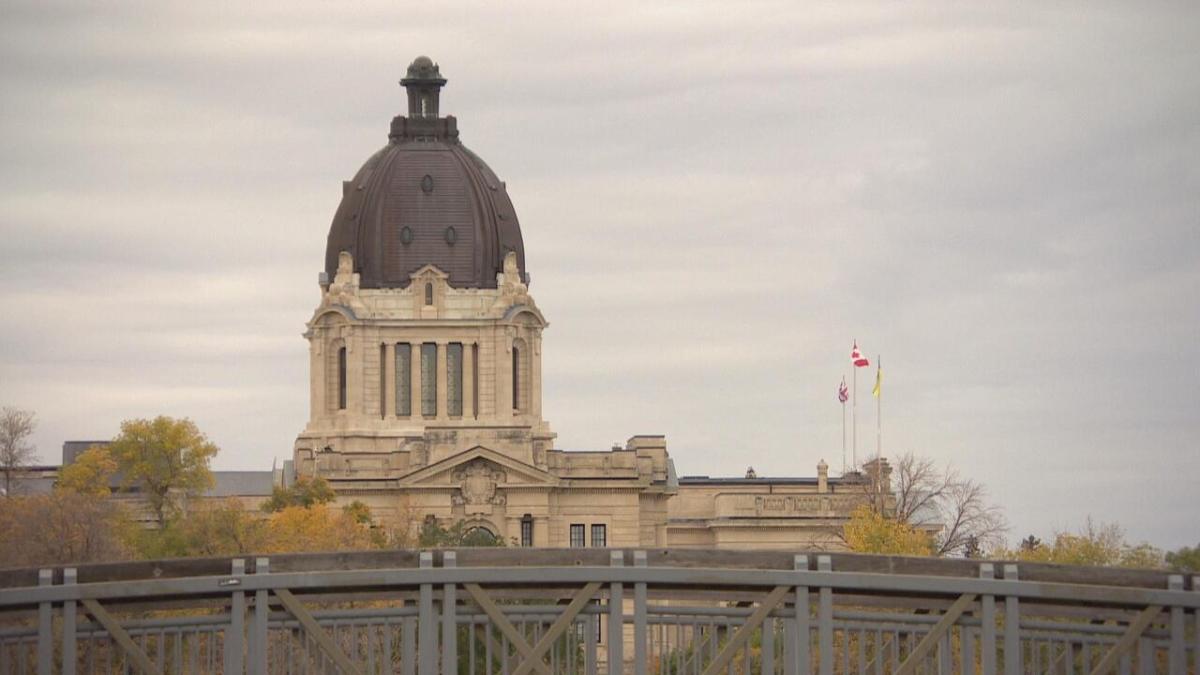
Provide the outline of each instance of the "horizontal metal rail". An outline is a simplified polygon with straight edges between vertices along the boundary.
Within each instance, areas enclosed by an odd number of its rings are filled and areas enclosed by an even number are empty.
[[[869,560],[826,556],[792,555],[792,569],[779,569],[779,557],[732,556],[610,551],[607,566],[591,553],[579,564],[567,564],[563,552],[511,551],[501,555],[449,551],[394,554],[399,566],[386,567],[377,556],[366,569],[346,569],[345,558],[315,570],[320,558],[287,558],[283,569],[267,558],[229,560],[227,573],[156,577],[155,565],[91,569],[81,584],[77,569],[45,569],[34,575],[0,571],[8,579],[36,579],[36,583],[0,587],[0,674],[109,672],[192,673],[400,673],[404,675],[618,675],[769,675],[878,673],[1144,673],[1196,674],[1200,661],[1200,578],[1109,575],[1082,567],[1074,580],[1061,569],[1038,568],[1048,580],[1023,579],[1020,564],[975,563],[975,576],[964,577],[962,564],[928,566],[930,573],[890,573]],[[187,569],[212,570],[209,561],[195,561]],[[772,563],[771,569],[747,566],[757,559]],[[836,569],[835,559],[848,560],[851,571]],[[460,567],[458,553],[476,564]],[[902,563],[907,572],[923,569],[917,564]],[[1144,586],[1158,578],[1161,588]]]

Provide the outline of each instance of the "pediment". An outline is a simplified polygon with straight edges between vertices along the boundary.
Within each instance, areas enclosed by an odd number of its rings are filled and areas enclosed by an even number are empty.
[[[532,485],[557,486],[560,481],[558,477],[534,466],[517,460],[482,446],[475,447],[408,474],[399,479],[398,484],[403,487],[462,485],[466,480],[475,481],[486,472],[489,480],[494,481],[498,486],[511,487],[521,485]]]

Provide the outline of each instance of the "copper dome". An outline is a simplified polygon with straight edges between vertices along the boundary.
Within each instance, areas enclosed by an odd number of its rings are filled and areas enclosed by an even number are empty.
[[[494,288],[507,251],[516,251],[520,268],[526,277],[523,243],[518,221],[504,184],[482,160],[459,142],[455,117],[438,115],[440,89],[445,83],[436,65],[426,57],[417,57],[401,82],[408,91],[409,115],[393,118],[388,145],[370,157],[350,182],[343,183],[343,197],[332,222],[327,243],[325,270],[331,279],[336,273],[340,251],[350,251],[363,288],[392,288],[408,286],[411,273],[430,263],[448,274],[450,285],[457,287]]]

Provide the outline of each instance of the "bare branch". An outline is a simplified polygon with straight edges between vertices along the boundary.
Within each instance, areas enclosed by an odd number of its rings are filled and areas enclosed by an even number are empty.
[[[4,494],[11,497],[13,483],[20,469],[32,463],[36,456],[34,446],[27,441],[37,426],[34,412],[6,406],[0,412],[0,469],[3,473],[4,481]]]

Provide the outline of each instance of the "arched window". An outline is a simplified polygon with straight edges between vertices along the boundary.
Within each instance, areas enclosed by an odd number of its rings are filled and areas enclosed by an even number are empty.
[[[533,526],[534,522],[531,514],[525,513],[520,522],[521,547],[533,547]]]
[[[512,353],[512,403],[513,411],[524,413],[529,412],[531,408],[532,394],[531,389],[532,381],[530,371],[531,352],[525,340],[518,337],[513,340]]]
[[[337,363],[338,408],[338,410],[343,410],[347,408],[347,351],[345,345],[338,348]]]
[[[433,299],[433,283],[426,283],[424,291],[425,299],[425,305],[430,306],[434,304]]]

